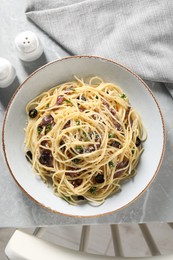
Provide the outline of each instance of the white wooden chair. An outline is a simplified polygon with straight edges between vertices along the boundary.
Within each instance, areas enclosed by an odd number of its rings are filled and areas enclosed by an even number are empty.
[[[46,228],[36,228],[32,235],[26,233],[20,230],[16,230],[9,241],[5,249],[5,253],[8,259],[13,260],[53,260],[57,259],[82,260],[98,260],[96,259],[105,260],[109,260],[113,259],[122,260],[133,260],[131,259],[140,260],[145,260],[143,259],[152,260],[173,260],[173,254],[169,255],[161,255],[160,251],[147,225],[148,224],[139,224],[139,227],[147,244],[151,254],[151,256],[147,257],[124,257],[120,234],[119,229],[119,225],[115,224],[114,225],[110,225],[115,254],[115,257],[109,256],[98,255],[87,253],[87,248],[89,239],[89,235],[91,226],[83,226],[82,229],[80,243],[79,247],[79,251],[74,250],[52,244],[42,239],[41,238],[45,232]],[[173,223],[168,223],[169,227],[173,229]]]

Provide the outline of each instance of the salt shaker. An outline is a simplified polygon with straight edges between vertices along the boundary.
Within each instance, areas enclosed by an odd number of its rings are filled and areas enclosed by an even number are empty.
[[[43,52],[43,48],[39,39],[37,35],[31,31],[23,31],[25,32],[21,32],[15,39],[15,44],[18,56],[21,60],[29,62],[37,59],[41,56]]]
[[[0,56],[0,88],[5,88],[12,84],[16,76],[16,71],[12,64],[7,60],[8,59],[2,58]]]

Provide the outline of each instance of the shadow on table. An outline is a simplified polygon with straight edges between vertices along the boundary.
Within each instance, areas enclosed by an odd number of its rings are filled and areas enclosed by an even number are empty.
[[[45,54],[46,53],[43,53],[40,58],[34,61],[30,62],[21,61],[22,63],[23,68],[24,68],[28,75],[29,75],[36,70],[46,64],[48,63],[46,62],[48,62],[46,57]]]
[[[19,79],[16,77],[12,84],[6,88],[0,88],[0,101],[4,107],[6,109],[7,105],[8,107],[8,103],[9,103],[12,96],[17,88],[20,84]]]

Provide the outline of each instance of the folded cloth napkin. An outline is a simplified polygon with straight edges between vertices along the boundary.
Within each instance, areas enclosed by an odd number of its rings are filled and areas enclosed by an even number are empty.
[[[137,0],[51,0],[29,0],[27,5],[26,14],[31,20],[68,52],[72,55],[97,55],[112,59],[129,67],[144,79],[169,83],[173,82],[173,4],[173,0],[147,0],[143,1]]]

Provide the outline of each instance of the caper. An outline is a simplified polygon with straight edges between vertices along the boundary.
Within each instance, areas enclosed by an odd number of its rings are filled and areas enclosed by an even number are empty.
[[[81,96],[81,100],[86,101],[86,98],[83,96]]]
[[[86,101],[86,98],[83,96],[79,97],[77,97],[78,101],[80,98],[81,100]]]
[[[32,160],[32,152],[31,151],[27,151],[26,154],[26,158],[28,161]]]
[[[36,109],[31,109],[29,112],[29,117],[31,118],[35,118],[37,116],[38,112]]]
[[[80,200],[84,200],[86,199],[82,196],[80,195],[76,197],[78,198],[76,199]]]
[[[104,175],[103,174],[99,174],[95,176],[95,181],[98,183],[103,183],[104,181]]]
[[[116,147],[114,148],[119,148],[120,149],[121,148],[121,144],[119,142],[115,141],[114,140],[111,144],[111,146]]]
[[[136,145],[137,147],[141,145],[141,141],[138,136],[136,140]]]
[[[40,163],[49,167],[51,167],[53,163],[53,157],[51,151],[47,149],[43,149],[45,150],[42,150],[41,155],[39,159],[39,161]]]

